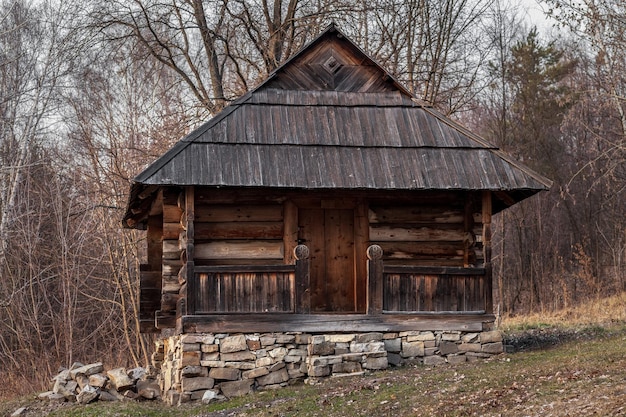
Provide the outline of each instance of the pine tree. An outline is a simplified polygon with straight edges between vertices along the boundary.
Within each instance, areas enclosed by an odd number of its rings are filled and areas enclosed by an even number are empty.
[[[563,139],[560,132],[561,123],[574,98],[574,93],[566,83],[568,76],[572,74],[576,65],[576,60],[567,60],[564,50],[558,48],[553,41],[543,45],[534,27],[523,40],[518,42],[512,49],[512,58],[506,69],[507,79],[514,94],[510,118],[514,143],[512,151],[534,168],[556,180],[558,176],[559,155],[563,152]]]

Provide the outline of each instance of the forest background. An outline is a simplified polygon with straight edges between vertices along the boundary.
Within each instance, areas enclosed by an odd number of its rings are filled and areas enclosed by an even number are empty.
[[[498,314],[513,315],[565,308],[626,290],[626,4],[621,0],[543,0],[539,3],[548,20],[537,30],[522,7],[512,0],[125,0],[104,2],[69,0],[0,0],[0,369],[6,375],[0,398],[14,394],[14,390],[43,389],[59,367],[76,361],[102,360],[122,366],[147,364],[153,337],[138,333],[138,271],[145,234],[121,228],[131,178],[184,135],[251,88],[333,22],[415,94],[554,181],[553,188],[496,216],[494,231],[494,297]]]

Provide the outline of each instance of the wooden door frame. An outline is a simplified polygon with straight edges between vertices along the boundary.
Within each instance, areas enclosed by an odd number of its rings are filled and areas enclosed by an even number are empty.
[[[367,260],[366,253],[369,242],[369,227],[368,204],[364,198],[337,198],[309,197],[304,196],[285,200],[285,262],[292,263],[292,258],[290,254],[298,243],[299,210],[308,208],[327,209],[349,209],[354,211],[353,230],[354,288],[355,312],[360,313],[365,313],[367,304]]]

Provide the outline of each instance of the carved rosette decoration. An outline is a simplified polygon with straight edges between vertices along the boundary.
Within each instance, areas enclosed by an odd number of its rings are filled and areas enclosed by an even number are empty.
[[[310,255],[310,253],[309,248],[305,245],[297,245],[294,249],[294,255],[298,261],[299,260],[308,259]]]
[[[378,260],[382,259],[383,253],[383,252],[382,248],[378,245],[372,245],[368,247],[367,251],[367,255],[368,259],[373,260]]]

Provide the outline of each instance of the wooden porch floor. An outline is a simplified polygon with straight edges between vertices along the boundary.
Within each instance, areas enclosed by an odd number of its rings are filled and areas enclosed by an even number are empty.
[[[185,316],[178,320],[177,331],[184,333],[258,333],[279,332],[334,333],[338,332],[347,333],[418,331],[483,331],[486,323],[493,323],[495,319],[494,314],[468,313],[402,314],[382,314],[378,315],[356,314],[298,314],[264,313],[262,314],[212,314]]]

